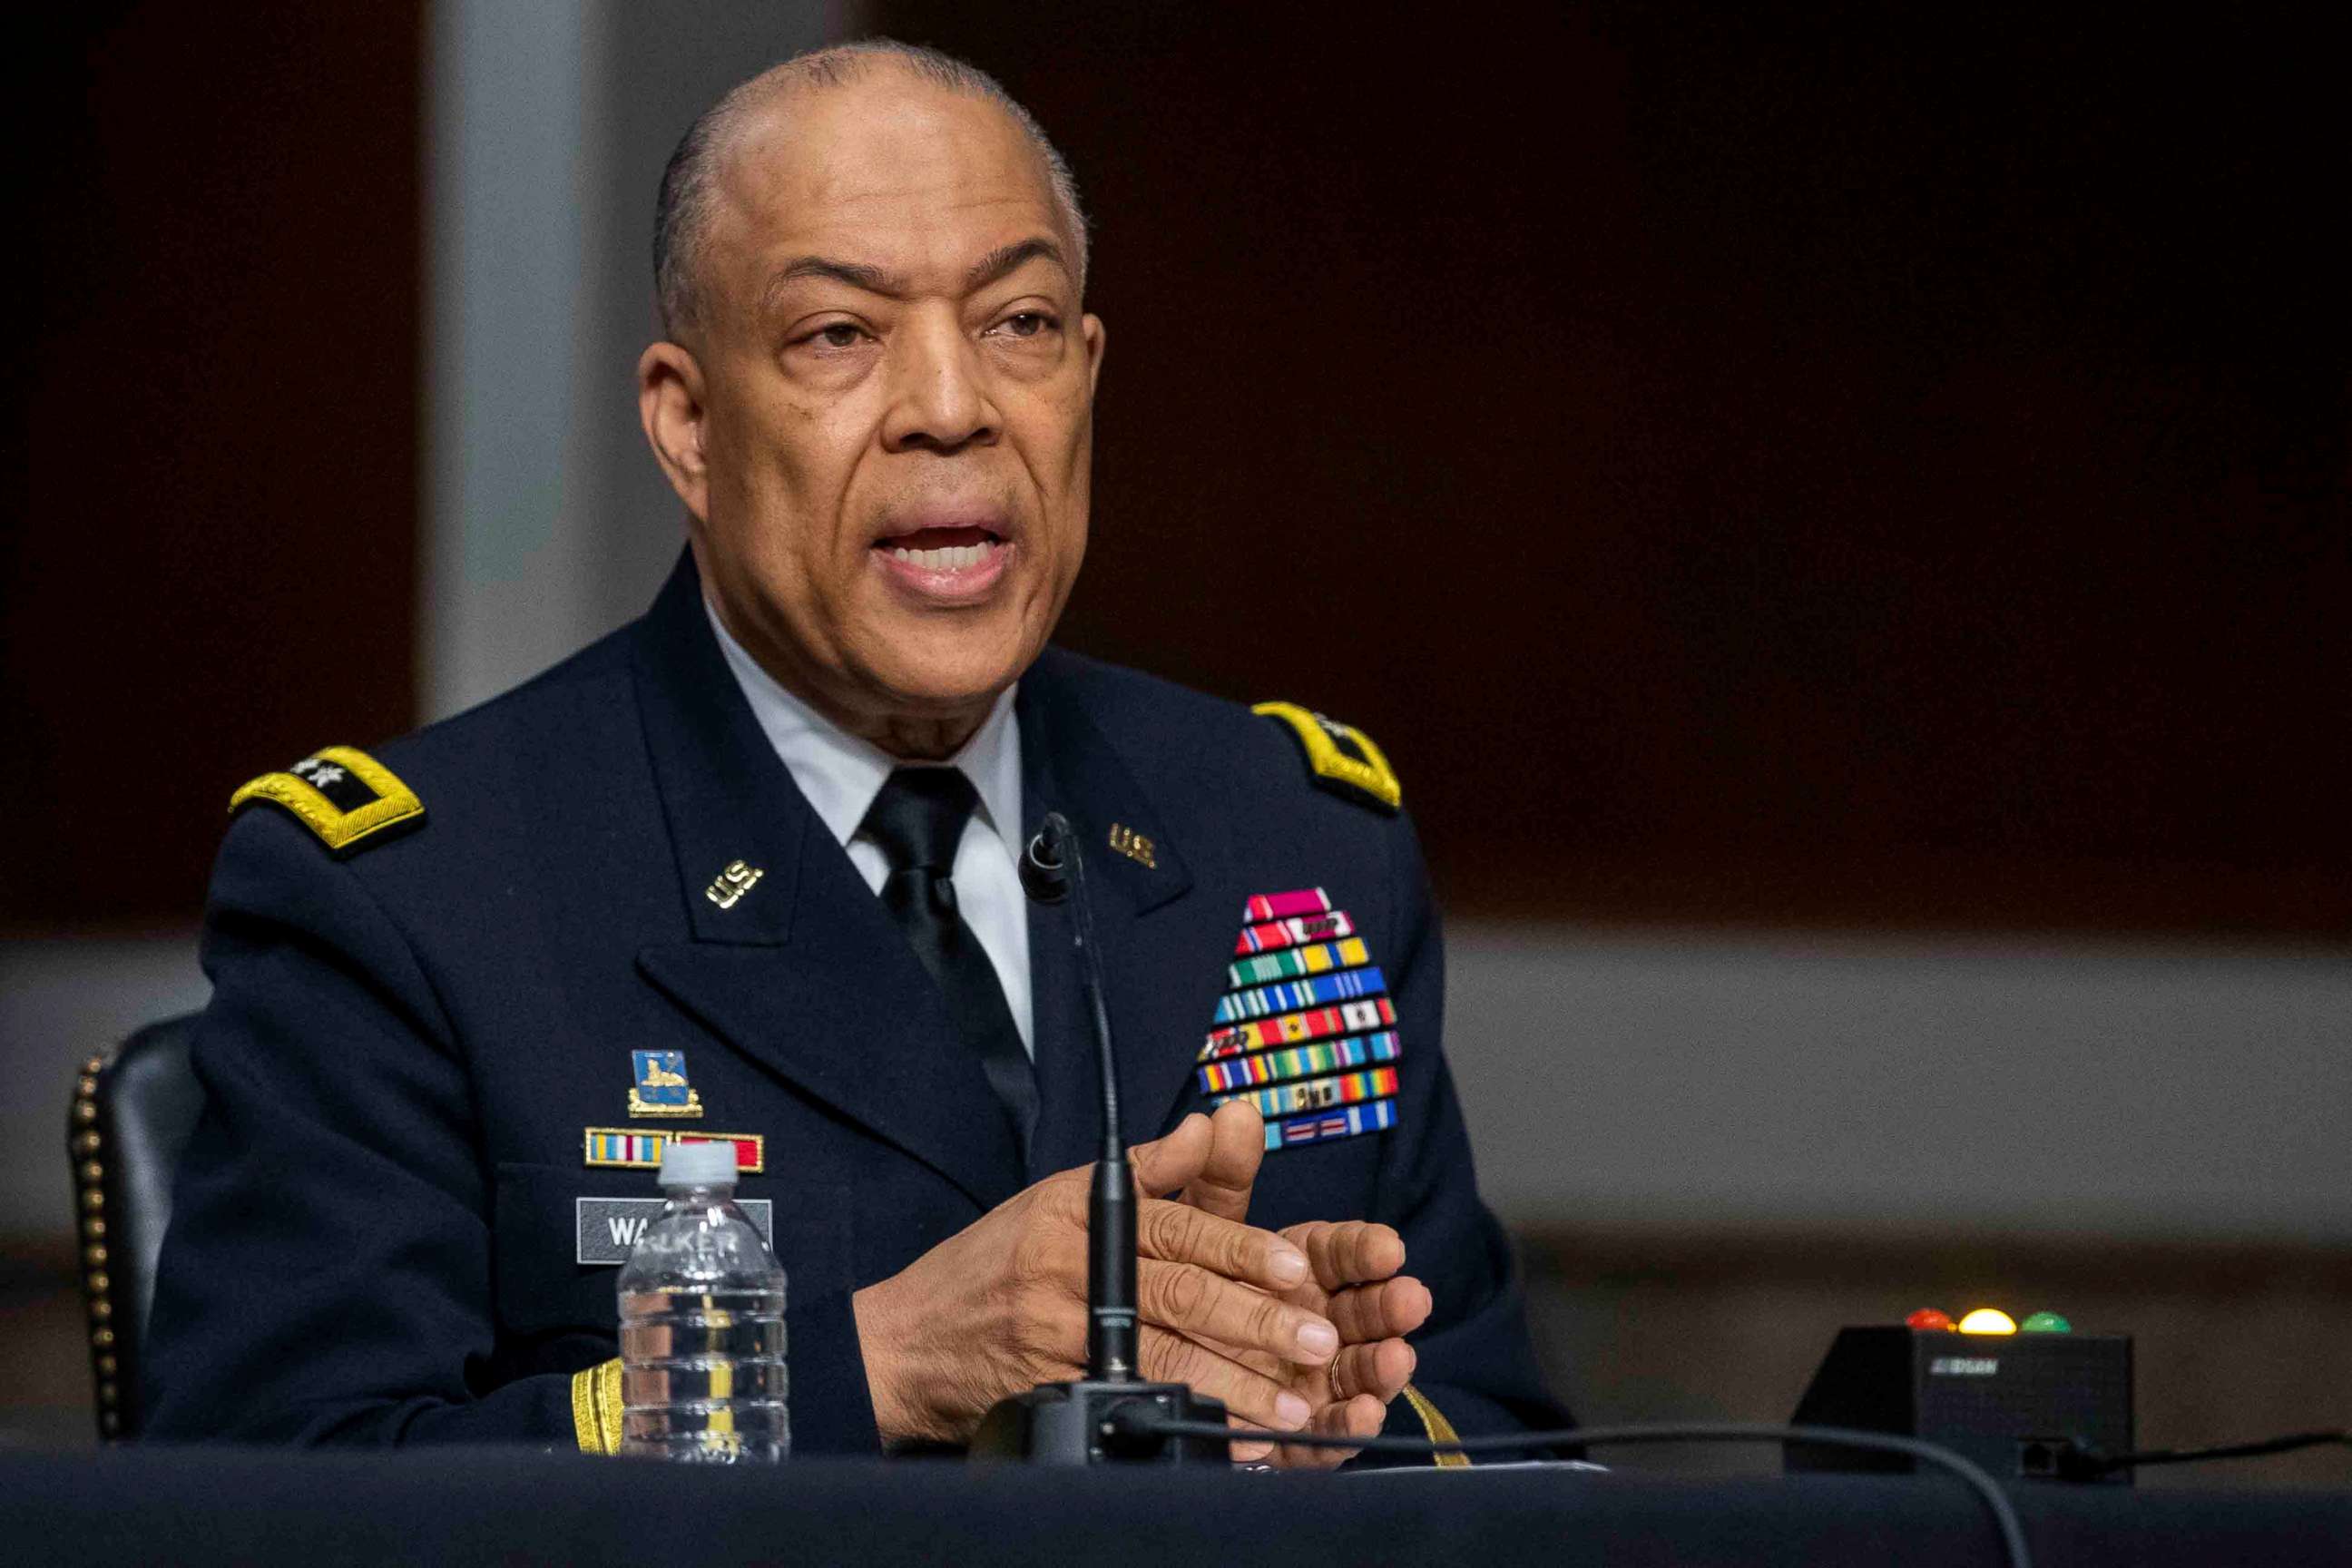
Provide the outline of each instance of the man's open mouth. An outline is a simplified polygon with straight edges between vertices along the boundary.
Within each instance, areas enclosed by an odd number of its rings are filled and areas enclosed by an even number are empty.
[[[958,573],[989,565],[1006,542],[1001,535],[984,526],[931,527],[877,542],[875,548],[887,552],[892,558],[925,572]]]

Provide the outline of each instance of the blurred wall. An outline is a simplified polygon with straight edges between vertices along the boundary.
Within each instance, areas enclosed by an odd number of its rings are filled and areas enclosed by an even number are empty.
[[[443,717],[518,683],[644,610],[683,542],[682,509],[652,460],[637,421],[634,369],[641,349],[660,335],[651,293],[650,238],[656,191],[669,153],[696,114],[745,75],[835,36],[848,24],[837,6],[750,4],[445,1],[431,13],[430,271],[424,562],[423,718]]]
[[[502,690],[639,612],[683,542],[678,510],[636,427],[633,364],[653,332],[648,238],[658,173],[691,117],[733,81],[847,25],[825,5],[446,2],[352,10],[272,5],[213,15],[164,5],[95,6],[30,29],[18,112],[54,156],[33,171],[41,305],[23,426],[27,499],[6,516],[0,811],[21,830],[0,836],[0,1067],[27,1091],[0,1099],[0,1237],[62,1237],[71,1228],[62,1121],[75,1064],[142,1022],[203,1004],[192,932],[229,793],[245,779],[336,741],[365,745]]]

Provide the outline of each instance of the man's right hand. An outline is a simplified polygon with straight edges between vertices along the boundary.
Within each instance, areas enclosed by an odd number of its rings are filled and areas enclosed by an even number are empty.
[[[1051,1176],[1006,1201],[895,1275],[855,1293],[852,1300],[877,1424],[884,1441],[964,1441],[995,1402],[1039,1384],[1083,1377],[1086,1348],[1087,1171],[1085,1167]],[[1187,1383],[1249,1423],[1274,1431],[1298,1430],[1313,1414],[1307,1401],[1227,1352],[1311,1367],[1330,1363],[1340,1342],[1329,1320],[1278,1299],[1307,1280],[1310,1264],[1300,1248],[1282,1237],[1184,1204],[1143,1197],[1138,1208],[1139,1359],[1148,1380]],[[1201,1174],[1213,1149],[1209,1118],[1195,1114],[1165,1137],[1130,1150],[1138,1187],[1143,1194],[1181,1190]]]

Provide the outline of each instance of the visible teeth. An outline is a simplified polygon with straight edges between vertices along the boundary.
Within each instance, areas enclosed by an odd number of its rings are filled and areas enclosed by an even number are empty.
[[[922,570],[937,572],[959,572],[981,565],[986,562],[996,546],[995,542],[984,542],[976,545],[923,550],[894,547],[892,552],[895,558]]]

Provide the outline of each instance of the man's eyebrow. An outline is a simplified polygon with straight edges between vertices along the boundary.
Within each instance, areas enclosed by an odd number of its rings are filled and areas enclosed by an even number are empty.
[[[906,280],[878,266],[816,256],[801,256],[782,265],[771,274],[763,293],[769,302],[789,283],[804,279],[826,279],[887,298],[902,298],[909,291]]]
[[[1045,237],[1034,237],[999,247],[984,256],[968,270],[965,281],[966,293],[972,292],[1002,279],[1032,259],[1043,258],[1053,261],[1067,271],[1067,262],[1059,246]]]
[[[765,302],[771,302],[790,283],[805,279],[831,279],[885,298],[904,299],[911,290],[907,279],[876,265],[812,255],[796,258],[782,265],[771,274],[762,294]],[[1043,258],[1068,269],[1062,248],[1049,237],[1034,237],[997,247],[975,262],[966,272],[965,292],[975,291],[1006,277],[1028,261]]]

